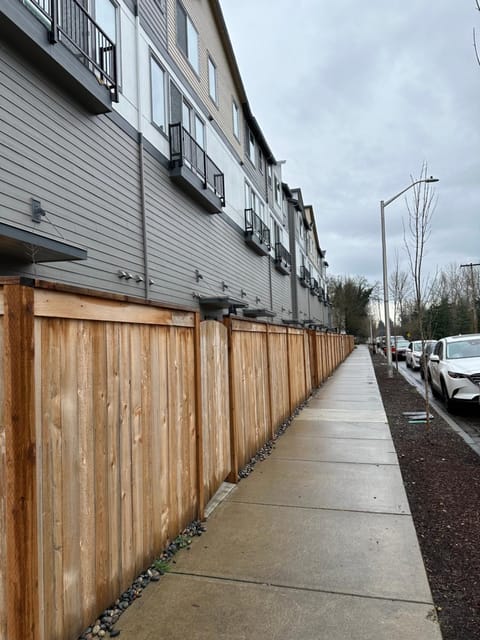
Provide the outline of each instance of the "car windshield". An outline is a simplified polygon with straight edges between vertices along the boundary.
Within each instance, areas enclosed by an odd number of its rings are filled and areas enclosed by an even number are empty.
[[[480,339],[472,339],[466,340],[457,341],[447,344],[447,359],[456,359],[476,357],[480,357]]]
[[[412,343],[413,349],[413,351],[418,352],[420,352],[422,349],[422,343],[420,342],[414,342]]]
[[[400,348],[407,348],[409,343],[405,340],[398,340],[394,343],[397,349]]]

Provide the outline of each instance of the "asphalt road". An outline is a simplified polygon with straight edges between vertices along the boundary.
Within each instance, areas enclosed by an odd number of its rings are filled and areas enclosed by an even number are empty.
[[[469,444],[474,445],[473,447],[480,455],[480,403],[477,405],[458,406],[453,414],[446,411],[442,402],[434,397],[430,394],[431,404],[435,409]],[[404,361],[399,361],[398,366],[399,372],[407,379],[409,383],[416,387],[421,394],[424,395],[424,383],[420,375],[419,371],[413,371],[407,368]],[[397,363],[394,362],[393,366],[396,367]]]

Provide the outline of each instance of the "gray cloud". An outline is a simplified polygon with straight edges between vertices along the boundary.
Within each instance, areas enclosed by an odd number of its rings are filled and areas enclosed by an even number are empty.
[[[479,205],[480,201],[480,116],[478,109],[480,94],[480,70],[475,61],[471,30],[476,24],[480,34],[480,18],[473,1],[453,2],[449,0],[369,0],[368,4],[352,0],[297,0],[279,0],[273,4],[267,0],[220,0],[250,103],[277,158],[287,159],[283,178],[292,186],[301,186],[306,201],[314,206],[322,247],[327,248],[331,273],[364,275],[372,281],[381,279],[381,256],[378,201],[390,198],[410,183],[410,176],[418,176],[424,160],[440,181],[436,188],[438,199],[428,246],[427,267],[432,271],[451,263],[480,259]],[[393,262],[395,248],[405,262],[402,221],[407,211],[402,197],[386,209],[389,258]]]

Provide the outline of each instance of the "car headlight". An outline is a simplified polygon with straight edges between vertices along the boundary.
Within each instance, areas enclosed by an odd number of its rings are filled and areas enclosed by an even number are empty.
[[[448,375],[452,378],[457,378],[455,379],[464,378],[468,378],[468,375],[461,373],[453,371],[447,371]]]

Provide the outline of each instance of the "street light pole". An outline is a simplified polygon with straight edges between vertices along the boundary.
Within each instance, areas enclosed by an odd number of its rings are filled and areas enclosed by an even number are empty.
[[[387,263],[385,229],[385,220],[384,211],[387,206],[408,190],[421,183],[429,183],[438,182],[437,178],[430,177],[421,179],[415,181],[387,201],[380,200],[381,230],[382,247],[383,269],[384,306],[385,324],[385,330],[387,365],[388,376],[392,376],[392,364],[391,339],[390,327],[389,306],[388,286]]]

